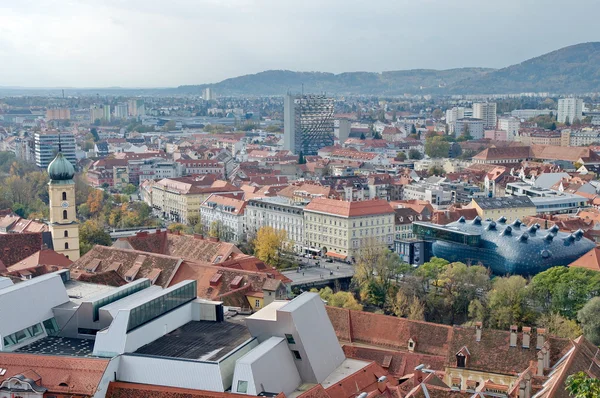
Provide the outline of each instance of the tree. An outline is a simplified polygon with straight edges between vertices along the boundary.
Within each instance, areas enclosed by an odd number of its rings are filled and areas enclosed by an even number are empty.
[[[417,133],[417,132],[416,128],[414,124],[412,124],[410,134],[412,135],[416,135]]]
[[[98,142],[100,139],[97,129],[94,127],[93,126],[90,130],[90,134],[92,135],[93,139],[94,142]]]
[[[93,248],[96,245],[111,246],[112,242],[110,235],[106,232],[100,222],[96,219],[89,219],[79,226],[80,254],[83,255]]]
[[[396,156],[396,160],[401,161],[405,161],[407,157],[405,153],[403,152],[398,152]]]
[[[407,318],[411,320],[424,321],[425,319],[424,312],[425,314],[425,308],[422,302],[415,296],[413,296],[412,300],[409,306],[408,311]]]
[[[433,166],[429,168],[428,171],[429,176],[442,176],[445,174],[445,170],[440,166]]]
[[[257,231],[254,243],[255,254],[257,258],[269,265],[276,266],[280,265],[282,251],[287,238],[287,234],[285,230],[278,230],[268,226],[264,226]]]
[[[133,184],[128,184],[122,189],[123,193],[127,195],[131,195],[135,193],[137,189]]]
[[[555,131],[557,127],[555,122],[552,122],[551,126],[550,124],[550,129],[551,131]]]
[[[464,123],[463,130],[460,137],[456,140],[459,141],[467,141],[472,139],[473,138],[470,133],[469,125]]]
[[[361,140],[365,140],[366,138],[365,134],[363,133],[361,133],[360,138]]]
[[[600,297],[594,297],[578,312],[577,319],[582,326],[584,336],[595,345],[600,345],[600,317],[597,315],[600,314]]]
[[[492,285],[492,289],[487,296],[489,304],[489,314],[490,318],[489,322],[491,326],[500,329],[505,329],[514,324],[520,324],[531,323],[533,319],[533,315],[528,305],[527,300],[528,295],[527,286],[527,281],[521,276],[514,275],[507,278],[501,277],[495,278]]]
[[[423,158],[423,154],[418,150],[414,148],[409,150],[409,159],[415,160],[419,160]]]
[[[439,108],[437,108],[433,110],[432,115],[433,118],[438,120],[442,118],[444,115],[443,111]]]
[[[433,136],[435,137],[430,137],[426,139],[425,146],[425,152],[429,157],[434,158],[441,158],[448,157],[449,152],[450,148],[450,144],[444,137],[440,136]]]
[[[566,318],[557,313],[551,313],[549,314],[543,314],[538,318],[537,325],[544,328],[552,335],[563,338],[574,339],[582,335],[582,331],[577,322]]]
[[[179,223],[171,223],[167,228],[169,232],[178,233],[184,232],[187,230],[187,226],[183,224]]]
[[[306,160],[302,151],[300,151],[298,156],[299,156],[298,160],[298,164],[306,164]]]
[[[570,126],[571,125],[569,117],[567,116],[565,119],[564,125],[565,124],[566,126]]]
[[[569,394],[571,396],[575,398],[596,398],[600,397],[600,379],[589,377],[586,372],[582,371],[568,376],[565,382],[566,390]]]
[[[362,311],[363,307],[361,304],[359,304],[351,292],[347,292],[339,291],[339,292],[332,294],[329,300],[328,299],[328,304],[335,307],[342,308],[359,311]]]
[[[101,190],[95,189],[89,193],[88,198],[86,203],[87,203],[88,208],[91,215],[95,215],[102,209],[104,198],[104,194]]]
[[[170,120],[163,126],[162,130],[165,131],[170,131],[175,129],[176,127],[176,123],[174,120]]]

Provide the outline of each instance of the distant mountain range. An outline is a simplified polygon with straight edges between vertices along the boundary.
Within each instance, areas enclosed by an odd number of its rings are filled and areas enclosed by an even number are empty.
[[[200,94],[205,87],[213,88],[218,95],[281,95],[289,91],[300,92],[303,84],[305,93],[321,93],[361,95],[442,94],[500,94],[530,92],[573,93],[600,92],[600,42],[591,42],[566,47],[520,63],[500,69],[478,68],[464,68],[445,70],[435,70],[421,69],[378,73],[370,72],[352,72],[337,74],[318,72],[296,72],[284,70],[273,70],[227,79],[215,84],[189,85],[177,87],[176,92],[182,94]]]

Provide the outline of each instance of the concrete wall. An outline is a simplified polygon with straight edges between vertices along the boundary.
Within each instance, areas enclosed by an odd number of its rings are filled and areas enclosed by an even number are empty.
[[[174,359],[158,358],[145,356],[127,355],[121,356],[121,361],[117,375],[117,380],[127,382],[167,386],[220,392],[224,392],[224,388],[218,363]]]
[[[259,345],[258,341],[253,338],[248,341],[237,351],[231,354],[227,357],[223,359],[219,362],[219,366],[221,373],[222,380],[224,388],[227,389],[232,388],[232,383],[234,376],[234,372],[236,365],[237,360],[246,354]]]
[[[117,373],[120,365],[121,356],[119,356],[111,359],[98,385],[96,392],[92,398],[104,398],[108,389],[110,382],[115,381],[115,373]]]

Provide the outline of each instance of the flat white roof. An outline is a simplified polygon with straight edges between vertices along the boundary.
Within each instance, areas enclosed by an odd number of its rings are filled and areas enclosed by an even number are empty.
[[[248,317],[248,319],[255,319],[275,321],[277,312],[280,308],[288,304],[288,301],[284,301],[276,300],[270,304],[253,314]]]
[[[321,384],[325,389],[337,383],[347,377],[357,372],[367,366],[369,362],[354,359],[346,358],[342,364],[335,369]]]
[[[79,304],[84,301],[92,297],[102,294],[110,292],[116,289],[115,287],[111,286],[91,283],[83,282],[75,280],[70,280],[65,283],[65,287],[68,295],[71,301]]]

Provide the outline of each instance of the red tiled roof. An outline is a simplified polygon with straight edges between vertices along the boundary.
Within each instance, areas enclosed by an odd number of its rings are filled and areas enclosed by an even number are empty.
[[[110,382],[105,398],[138,398],[142,397],[149,398],[239,398],[241,395],[227,392],[217,392],[201,390],[188,389],[176,387],[163,386],[122,382]]]
[[[585,254],[567,266],[571,267],[575,267],[584,268],[600,272],[600,247],[596,247]]]
[[[41,377],[41,385],[46,388],[51,395],[63,395],[93,396],[96,391],[109,362],[107,359],[98,359],[62,356],[51,356],[30,354],[10,353],[2,352],[0,356],[0,368],[6,369],[6,373],[0,379],[0,383],[11,377],[33,371]],[[65,382],[68,386],[59,386]]]
[[[21,234],[0,234],[0,259],[7,267],[20,261],[41,250],[42,246],[42,233],[23,233]]]
[[[304,208],[305,212],[308,211],[324,213],[342,216],[345,217],[359,217],[389,214],[393,214],[394,210],[386,200],[376,199],[364,201],[343,201],[334,199],[322,198],[315,198]]]
[[[43,249],[7,268],[9,272],[10,272],[32,268],[39,265],[54,266],[67,267],[74,262],[72,261],[62,254],[50,249]]]

